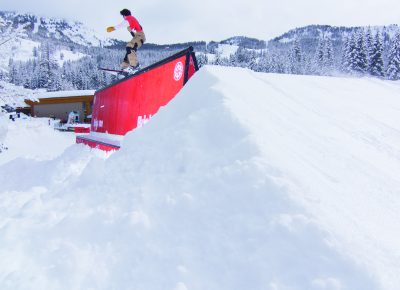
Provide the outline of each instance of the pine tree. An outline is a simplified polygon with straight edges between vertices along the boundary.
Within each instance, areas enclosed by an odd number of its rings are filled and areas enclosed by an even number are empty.
[[[249,56],[248,65],[247,67],[252,70],[255,71],[257,70],[258,62],[258,58],[257,54],[254,50],[250,50],[252,51],[249,51]]]
[[[217,50],[215,56],[213,63],[215,65],[223,65],[223,59],[220,51]]]
[[[371,61],[372,53],[374,42],[372,35],[371,27],[368,27],[365,33],[365,44],[367,59],[367,68],[366,70],[370,75],[372,70],[371,65]]]
[[[30,85],[29,88],[34,89],[40,88],[39,87],[39,60],[37,59],[33,59],[32,61],[32,65],[30,68],[31,76],[29,81]]]
[[[209,63],[208,60],[207,54],[199,54],[197,55],[196,55],[198,63],[198,66],[201,67],[208,64]]]
[[[244,48],[241,45],[236,51],[234,55],[233,56],[233,63],[235,63],[235,66],[244,67],[246,67],[248,62],[249,62],[249,58],[248,51]]]
[[[267,54],[263,52],[262,52],[261,56],[260,56],[258,64],[257,69],[256,71],[261,72],[270,72],[270,62]]]
[[[17,70],[16,65],[13,59],[10,59],[9,62],[8,68],[9,72],[8,76],[10,83],[12,83],[16,84],[17,78],[17,74],[18,74]]]
[[[347,62],[348,64],[349,72],[352,73],[356,71],[357,71],[357,59],[358,55],[357,40],[357,36],[356,32],[353,32],[350,39],[349,43],[347,56],[348,58]]]
[[[331,74],[334,68],[334,63],[333,48],[332,41],[330,37],[327,37],[325,41],[323,51],[323,60],[325,72],[327,74]]]
[[[346,35],[342,43],[342,53],[341,66],[341,70],[345,73],[350,73],[351,71],[350,57],[351,47],[350,42],[351,44],[351,37],[350,37]]]
[[[305,57],[304,55],[303,64],[304,66],[303,73],[307,75],[313,75],[314,73],[313,63],[312,58],[306,55]]]
[[[367,52],[366,46],[365,43],[365,38],[363,29],[361,29],[357,32],[356,36],[355,51],[354,57],[355,57],[353,64],[354,64],[353,69],[353,70],[359,74],[363,74],[366,73],[368,65]]]
[[[52,48],[48,42],[40,47],[39,70],[39,77],[38,88],[45,88],[50,90],[54,90],[60,87],[59,86],[58,65],[54,59],[52,55]]]
[[[325,73],[324,66],[324,54],[325,40],[324,38],[320,38],[318,44],[314,58],[314,64],[315,70],[314,70],[317,75],[320,75]]]
[[[294,74],[301,74],[303,69],[302,65],[302,61],[303,59],[299,41],[295,39],[292,46],[291,50],[289,54],[289,73]]]
[[[388,58],[387,78],[391,80],[399,80],[400,78],[400,32],[397,32],[391,45]]]
[[[39,77],[38,88],[47,88],[49,85],[50,65],[50,57],[49,46],[47,45],[43,45],[40,47],[39,68]]]
[[[381,34],[378,31],[375,36],[375,39],[372,46],[369,65],[369,73],[373,76],[380,77],[384,77],[384,72],[383,51],[383,47]]]
[[[35,46],[33,49],[32,54],[33,52],[33,57],[36,58],[40,57],[39,56],[39,52],[37,47]]]
[[[50,82],[48,87],[48,91],[58,91],[62,90],[62,83],[61,76],[58,74],[53,72],[51,78],[51,82]]]

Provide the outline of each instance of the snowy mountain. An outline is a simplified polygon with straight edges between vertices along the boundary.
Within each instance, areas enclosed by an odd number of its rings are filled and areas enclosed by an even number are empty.
[[[20,29],[24,32],[20,35],[26,41],[33,42],[28,45],[30,48],[46,41],[49,41],[66,46],[71,44],[78,45],[76,49],[82,52],[84,47],[101,46],[118,49],[122,49],[125,44],[123,41],[105,38],[93,30],[88,28],[82,23],[53,18],[47,18],[29,14],[22,14],[14,12],[10,12],[0,11],[0,22],[8,29],[15,30]],[[212,41],[208,43],[200,40],[196,42],[181,44],[172,44],[164,45],[150,44],[146,43],[143,49],[154,51],[173,50],[178,50],[191,45],[199,52],[210,52],[214,54],[220,46],[224,47],[229,46],[246,49],[251,49],[260,51],[265,50],[281,50],[281,53],[286,53],[292,46],[294,41],[298,40],[304,49],[309,50],[315,50],[321,38],[328,37],[332,40],[334,48],[342,44],[344,38],[361,29],[367,29],[364,27],[337,27],[326,25],[311,25],[304,27],[298,28],[291,30],[286,33],[271,40],[260,40],[243,36],[232,37],[221,41]],[[393,38],[399,29],[398,25],[390,25],[386,26],[372,26],[371,30],[373,34],[378,31],[382,33],[384,42],[388,42],[390,38]],[[26,45],[16,45],[17,50]],[[233,54],[236,50],[231,50]]]
[[[225,44],[237,46],[250,49],[265,49],[266,47],[266,41],[256,39],[242,36],[239,36],[235,37],[229,38],[216,43],[221,44]]]
[[[400,38],[398,25],[392,25],[385,27],[337,27],[313,25],[295,29],[269,41],[259,40],[242,36],[233,37],[225,40],[206,42],[202,41],[187,43],[161,45],[145,43],[137,53],[143,68],[190,46],[194,47],[200,66],[207,64],[249,68],[254,71],[291,74],[349,76],[372,76],[394,80],[400,79],[400,50]],[[50,91],[84,89],[98,89],[115,81],[115,77],[98,71],[98,66],[118,69],[125,53],[124,42],[113,40],[105,40],[79,22],[71,22],[63,20],[42,18],[35,15],[0,12],[0,17],[2,36],[0,40],[5,43],[0,51],[0,79],[8,81],[16,85],[31,89],[42,88]],[[14,36],[4,37],[4,31]]]
[[[72,44],[70,43],[86,46],[92,46],[111,45],[118,41],[105,38],[95,31],[89,28],[82,23],[53,18],[40,17],[32,14],[22,14],[14,12],[10,12],[0,11],[0,20],[6,28],[16,29],[23,28],[23,36],[34,41],[42,41],[48,39],[61,42],[65,44]]]
[[[5,140],[10,149],[0,156],[0,284],[2,289],[66,289],[119,289],[184,290],[188,289],[233,290],[255,289],[328,290],[351,289],[376,290],[397,290],[400,283],[399,175],[400,169],[400,83],[367,78],[358,79],[257,73],[247,69],[206,66],[199,71],[176,97],[143,127],[127,135],[120,151],[103,157],[81,145],[71,145],[57,132],[51,132],[45,122],[39,125],[38,120],[9,122]],[[47,142],[35,141],[33,134],[43,136]]]
[[[116,43],[112,40],[103,38],[97,33],[78,22],[72,22],[60,19],[46,18],[28,14],[21,14],[13,12],[8,12],[0,11],[1,35],[0,39],[2,43],[0,53],[0,70],[8,73],[10,61],[17,62],[27,62],[32,60],[36,57],[40,47],[44,44],[49,44],[53,49],[53,56],[60,66],[66,61],[71,61],[78,60],[85,56],[84,49],[87,47]]]
[[[384,26],[348,27],[340,27],[325,25],[311,25],[304,27],[292,29],[286,33],[268,41],[268,49],[271,51],[275,51],[279,54],[285,53],[289,55],[296,45],[300,48],[305,56],[312,57],[317,57],[318,52],[317,51],[322,42],[329,40],[334,58],[336,63],[337,70],[342,66],[343,58],[346,53],[346,41],[350,41],[352,37],[356,39],[362,37],[361,41],[366,50],[370,50],[370,47],[377,34],[379,35],[384,52],[382,52],[384,61],[387,61],[389,47],[399,31],[399,26],[395,24],[392,25]],[[357,50],[362,50],[358,46]]]
[[[361,29],[365,29],[367,27],[338,27],[326,25],[310,25],[305,27],[297,28],[293,29],[271,40],[270,43],[292,43],[296,39],[304,41],[315,41],[322,37],[328,37],[334,41],[341,41],[345,36],[349,36],[356,31]],[[379,31],[387,37],[393,37],[399,29],[399,26],[395,24],[391,25],[385,26],[370,26],[372,33]]]
[[[0,80],[8,81],[17,86],[33,89],[41,88],[49,90],[97,89],[114,81],[116,77],[97,70],[98,67],[118,68],[125,53],[124,47],[126,43],[118,40],[104,39],[91,29],[85,27],[82,23],[50,18],[44,18],[29,14],[22,14],[11,12],[0,12],[0,43],[1,47],[0,54]],[[204,42],[177,44],[166,45],[146,44],[139,52],[142,66],[147,66],[178,51],[191,45],[201,50],[205,46]]]

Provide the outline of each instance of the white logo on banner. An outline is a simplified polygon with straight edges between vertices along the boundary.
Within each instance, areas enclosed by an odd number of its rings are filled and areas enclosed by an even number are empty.
[[[174,73],[174,77],[175,81],[179,81],[182,77],[184,69],[183,66],[182,62],[178,62],[175,66]]]
[[[93,124],[94,129],[96,132],[98,128],[102,128],[103,126],[103,120],[100,120],[94,119]]]
[[[137,128],[141,128],[143,126],[149,121],[152,116],[151,113],[147,118],[147,115],[142,116],[138,116],[137,123]]]

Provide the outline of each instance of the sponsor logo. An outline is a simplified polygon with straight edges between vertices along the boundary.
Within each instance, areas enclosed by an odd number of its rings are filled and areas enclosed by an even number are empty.
[[[100,120],[94,119],[93,123],[93,127],[96,132],[98,128],[102,128],[103,126],[103,120]]]
[[[174,79],[175,81],[179,81],[182,78],[184,69],[182,62],[178,62],[175,66],[174,73]]]
[[[142,127],[149,121],[152,116],[151,113],[148,117],[147,115],[142,116],[138,116],[137,123],[137,128],[141,128]]]

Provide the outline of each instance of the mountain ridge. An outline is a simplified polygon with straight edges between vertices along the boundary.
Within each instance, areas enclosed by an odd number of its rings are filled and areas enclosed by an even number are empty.
[[[30,13],[22,13],[11,11],[0,11],[0,21],[8,27],[12,25],[14,29],[26,24],[26,32],[30,37],[39,36],[46,38],[56,39],[61,41],[72,42],[81,45],[86,45],[110,47],[117,47],[125,44],[125,41],[104,37],[93,29],[86,26],[83,22],[53,17],[46,17],[37,15]],[[331,35],[335,39],[339,39],[341,36],[349,34],[355,30],[370,27],[374,30],[380,30],[391,35],[399,28],[397,24],[390,24],[382,26],[337,26],[317,24],[310,25],[294,28],[282,34],[268,40],[249,37],[241,35],[231,37],[221,40],[215,40],[208,42],[211,44],[225,44],[241,46],[245,48],[260,49],[265,49],[269,43],[278,42],[285,43],[293,41],[295,37],[311,38],[315,38],[322,35]],[[161,48],[175,46],[187,43],[206,43],[206,41],[198,40],[178,43],[162,44],[152,43],[147,45],[161,47]]]
[[[396,35],[399,30],[398,25],[358,27],[340,27],[325,25],[311,25],[293,29],[270,40],[264,40],[243,36],[235,36],[219,41],[203,41],[167,44],[145,43],[137,53],[143,67],[150,65],[189,46],[193,46],[200,66],[207,64],[226,66],[245,67],[258,72],[271,72],[293,74],[324,75],[374,76],[393,80],[400,79],[400,64],[396,66]],[[4,37],[8,31],[14,40],[4,45],[0,51],[0,79],[28,88],[45,88],[49,90],[97,89],[113,81],[110,77],[97,71],[97,66],[118,69],[125,54],[125,41],[104,38],[80,22],[53,18],[40,17],[35,15],[0,11],[0,22],[2,22],[0,42],[9,41]],[[40,62],[58,62],[47,72],[43,71],[46,65],[38,66]],[[372,46],[377,53],[374,70],[370,64]],[[45,82],[49,75],[53,75],[51,82]],[[37,75],[47,76],[39,82]],[[398,41],[400,46],[400,35]]]

